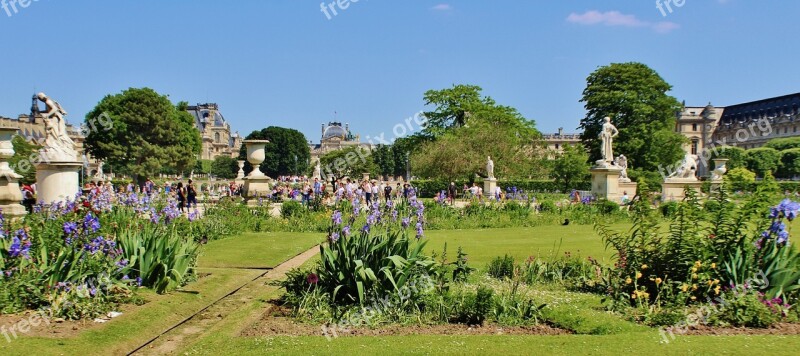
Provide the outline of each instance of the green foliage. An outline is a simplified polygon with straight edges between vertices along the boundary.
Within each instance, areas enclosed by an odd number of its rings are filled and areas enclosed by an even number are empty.
[[[775,311],[766,306],[759,296],[754,292],[728,292],[723,295],[725,301],[715,313],[711,315],[711,322],[718,325],[740,327],[766,328],[771,326],[782,319],[780,311]]]
[[[554,160],[551,176],[556,182],[562,184],[563,191],[569,191],[572,187],[573,182],[583,182],[587,180],[589,175],[588,154],[582,145],[566,145],[562,153]]]
[[[378,175],[379,169],[375,163],[369,149],[360,147],[351,146],[340,150],[336,150],[323,155],[320,159],[322,174],[326,181],[331,177],[339,178],[348,177],[359,182],[363,173],[368,173],[372,176]]]
[[[135,177],[140,182],[159,173],[166,167],[171,167],[180,172],[190,170],[194,163],[201,149],[201,141],[199,132],[194,126],[194,119],[186,110],[188,106],[184,101],[174,106],[167,96],[161,95],[148,88],[139,89],[131,88],[119,94],[106,96],[86,116],[86,125],[91,128],[84,143],[88,152],[95,158],[107,161],[121,172]],[[108,119],[111,124],[99,128],[97,123],[100,117]]]
[[[778,176],[786,178],[792,178],[800,175],[800,148],[794,148],[781,151],[781,158],[780,167],[778,171]]]
[[[193,170],[195,174],[209,174],[211,171],[213,164],[214,161],[210,160],[201,159],[197,159],[195,163]]]
[[[608,215],[616,213],[620,211],[620,205],[616,202],[604,199],[602,199],[595,202],[594,205],[599,211],[602,215]]]
[[[530,198],[535,196],[538,197],[542,193],[569,192],[563,190],[563,185],[552,180],[533,180],[523,179],[517,180],[503,179],[498,181],[498,186],[508,193],[508,189],[515,187],[520,191],[522,191]],[[417,191],[418,196],[425,198],[432,198],[436,193],[447,189],[451,181],[438,179],[438,180],[421,180],[415,180],[411,183]],[[590,190],[591,186],[591,181],[573,181],[571,182],[572,189],[581,190]],[[473,180],[453,180],[457,188],[457,196],[462,197],[462,189],[463,185],[472,186]]]
[[[723,177],[725,182],[729,185],[732,190],[737,191],[749,191],[751,185],[755,183],[756,178],[756,174],[743,167],[732,169]]]
[[[678,202],[674,201],[668,201],[670,202],[665,202],[660,205],[659,209],[663,217],[670,218],[671,218],[675,215],[678,210],[680,204]]]
[[[730,160],[725,164],[729,171],[736,168],[746,167],[746,151],[740,147],[730,146],[724,146],[722,147],[715,148],[710,152],[712,153],[710,162],[713,162],[713,158],[726,158]]]
[[[305,214],[306,209],[301,203],[294,200],[289,200],[282,203],[281,209],[281,217],[285,219],[289,219],[295,217],[299,217]]]
[[[258,131],[254,131],[245,138],[248,140],[267,140],[271,141],[265,147],[265,160],[260,167],[261,171],[270,176],[275,177],[282,175],[299,175],[303,174],[309,170],[311,162],[310,149],[308,145],[308,141],[302,133],[294,129],[271,126]],[[240,152],[239,159],[246,160],[246,145],[243,145]],[[252,167],[250,163],[246,161],[244,170],[247,175],[252,171]]]
[[[681,159],[683,155],[682,145],[686,139],[674,131],[675,123],[675,113],[679,111],[681,106],[677,99],[666,94],[673,88],[652,69],[642,63],[613,63],[607,66],[600,67],[587,78],[587,84],[581,100],[585,105],[588,114],[581,120],[580,127],[583,131],[582,139],[591,154],[591,160],[600,159],[600,134],[604,117],[609,116],[620,132],[614,143],[616,152],[625,152],[631,166],[654,172],[660,167],[670,166]]]
[[[225,179],[232,179],[236,178],[239,168],[237,160],[231,157],[227,156],[217,156],[213,162],[209,173],[218,178]]]
[[[747,150],[745,155],[746,167],[760,176],[764,176],[767,172],[774,174],[779,166],[781,158],[781,153],[774,149],[761,147],[763,148],[758,148]]]
[[[483,324],[493,305],[493,289],[485,286],[479,286],[475,294],[467,294],[462,296],[461,300],[457,300],[457,304],[454,308],[455,314],[451,321],[458,323],[462,323],[470,325],[483,325]]]
[[[506,255],[503,257],[497,257],[491,261],[487,267],[487,274],[494,278],[501,279],[512,278],[515,270],[514,259],[512,256]]]
[[[789,137],[785,138],[778,138],[770,140],[762,146],[766,148],[771,148],[779,151],[783,151],[792,149],[796,149],[800,148],[800,137]]]
[[[34,164],[39,161],[37,150],[41,147],[30,143],[22,136],[16,134],[12,139],[12,143],[14,151],[14,155],[9,160],[10,167],[18,174],[23,175],[19,183],[28,184],[32,184],[36,182],[36,171]]]

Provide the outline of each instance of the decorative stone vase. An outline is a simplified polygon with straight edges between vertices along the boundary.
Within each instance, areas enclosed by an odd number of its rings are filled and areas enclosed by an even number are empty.
[[[264,173],[260,171],[260,164],[264,162],[265,158],[265,145],[270,142],[267,140],[246,140],[242,142],[246,145],[247,155],[247,160],[253,167],[253,169],[247,177],[249,178],[258,177],[263,177]]]
[[[239,169],[236,179],[239,180],[243,179],[245,177],[244,166],[246,161],[242,160],[239,160],[237,161]]]
[[[8,160],[13,157],[14,153],[13,145],[11,140],[18,130],[17,128],[0,127],[0,207],[4,216],[8,218],[15,218],[23,216],[26,214],[25,208],[20,204],[23,198],[18,181],[23,177],[16,173],[10,166]]]
[[[714,164],[714,168],[711,179],[713,181],[722,181],[723,177],[728,170],[726,166],[728,159],[722,158],[713,159]]]

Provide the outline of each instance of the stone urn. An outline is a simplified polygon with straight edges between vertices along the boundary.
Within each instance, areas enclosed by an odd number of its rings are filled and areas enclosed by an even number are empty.
[[[247,155],[247,160],[253,167],[253,169],[247,177],[249,178],[258,177],[263,177],[264,173],[260,171],[260,164],[264,162],[265,158],[265,145],[270,142],[267,140],[246,140],[242,142],[246,145]]]
[[[23,177],[12,170],[10,166],[8,160],[13,157],[14,153],[12,138],[19,130],[15,128],[0,127],[0,207],[4,216],[11,218],[21,217],[27,213],[20,203],[23,199],[19,184],[19,180]],[[29,163],[28,167],[33,168]]]
[[[728,159],[722,158],[713,159],[714,164],[714,168],[711,179],[713,181],[722,181],[723,177],[728,170],[726,166]]]
[[[239,169],[236,179],[239,180],[244,178],[245,177],[244,166],[246,161],[244,160],[239,160],[237,161]]]

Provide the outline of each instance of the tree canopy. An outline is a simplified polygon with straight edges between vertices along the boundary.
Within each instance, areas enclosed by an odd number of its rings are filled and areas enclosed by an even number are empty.
[[[589,175],[588,154],[582,145],[565,145],[562,153],[557,156],[554,161],[551,176],[556,182],[562,185],[564,191],[570,191],[572,183],[579,181],[585,181]]]
[[[781,158],[781,153],[772,148],[761,147],[745,151],[746,153],[745,158],[746,166],[750,171],[754,172],[758,175],[763,177],[768,173],[772,174],[776,171],[780,164]]]
[[[202,147],[199,131],[194,127],[193,118],[186,110],[188,103],[182,102],[174,106],[167,96],[162,95],[149,88],[131,88],[119,94],[106,96],[86,116],[86,126],[91,128],[84,143],[87,151],[95,158],[106,161],[122,173],[134,176],[139,182],[162,171],[165,166],[171,167],[180,172],[192,168]],[[102,116],[111,120],[111,124],[97,128],[96,119]]]
[[[379,168],[375,163],[369,149],[353,146],[330,152],[324,155],[320,158],[321,168],[321,173],[324,180],[330,180],[332,177],[336,179],[347,177],[357,181],[361,179],[363,173],[368,173],[374,176],[379,174]]]
[[[237,160],[231,157],[227,156],[217,156],[213,161],[209,173],[214,176],[218,178],[225,179],[232,179],[236,178],[239,169]]]
[[[261,164],[260,168],[266,175],[274,177],[289,175],[299,175],[303,174],[308,170],[311,163],[310,149],[305,136],[298,130],[274,126],[270,126],[261,130],[254,131],[245,138],[248,140],[261,140],[265,139],[270,141],[265,148],[265,161]],[[239,159],[246,160],[246,148],[244,144],[241,150]],[[252,169],[252,167],[248,161],[245,165],[245,172],[249,174]]]
[[[587,112],[586,117],[582,119],[579,127],[583,130],[582,141],[589,150],[591,160],[600,159],[600,134],[604,117],[609,116],[619,131],[619,135],[614,141],[614,154],[624,154],[632,165],[651,172],[658,171],[659,167],[668,167],[681,159],[684,154],[682,146],[686,139],[680,134],[675,132],[676,114],[681,108],[681,104],[673,97],[666,94],[673,88],[652,69],[642,63],[615,63],[598,68],[587,79],[587,84],[581,100],[584,104]]]
[[[412,151],[411,164],[414,175],[426,178],[439,178],[451,180],[459,178],[470,178],[476,174],[486,175],[485,168],[488,155],[495,161],[496,175],[503,178],[529,177],[543,174],[537,169],[543,157],[540,133],[536,130],[534,121],[525,119],[517,110],[511,107],[499,105],[491,98],[482,96],[480,87],[472,85],[454,85],[453,88],[425,92],[425,103],[435,106],[434,110],[423,113],[427,119],[422,135],[427,140],[416,140],[409,138],[415,145]]]

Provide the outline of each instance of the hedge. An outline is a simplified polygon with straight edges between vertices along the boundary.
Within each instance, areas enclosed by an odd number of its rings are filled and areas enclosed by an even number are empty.
[[[514,187],[527,192],[562,192],[562,186],[554,181],[544,180],[499,180],[498,185],[505,191],[507,188]],[[424,198],[429,198],[435,196],[436,192],[447,190],[450,182],[442,180],[415,180],[410,183],[418,190],[418,195]],[[459,181],[454,181],[458,191],[458,195],[461,195],[465,183],[468,187],[472,186],[473,182],[478,183],[478,186],[483,187],[483,181],[468,181],[463,180]],[[573,184],[573,189],[580,190],[591,190],[591,182],[586,181],[584,182],[577,182]]]

